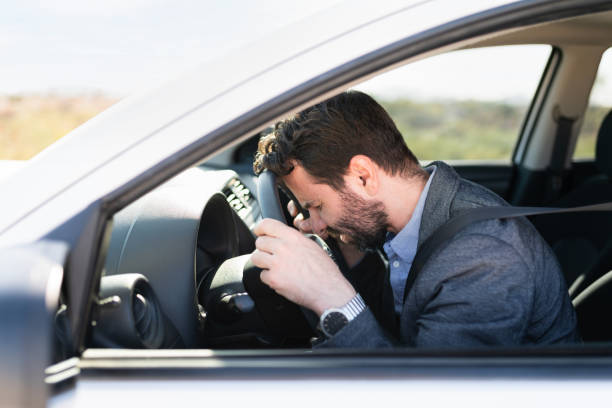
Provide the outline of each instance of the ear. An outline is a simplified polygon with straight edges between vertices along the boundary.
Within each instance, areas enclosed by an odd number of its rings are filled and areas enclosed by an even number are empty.
[[[347,173],[349,179],[348,181],[356,191],[361,191],[366,194],[372,196],[377,195],[379,188],[379,168],[368,156],[362,155],[356,155],[350,160]]]

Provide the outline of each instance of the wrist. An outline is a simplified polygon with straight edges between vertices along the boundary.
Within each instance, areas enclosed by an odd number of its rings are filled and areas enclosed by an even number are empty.
[[[340,292],[338,292],[332,297],[327,297],[321,300],[318,304],[313,307],[313,311],[320,317],[324,311],[333,308],[339,308],[345,305],[352,299],[357,295],[357,293],[352,286],[348,285],[350,286]]]

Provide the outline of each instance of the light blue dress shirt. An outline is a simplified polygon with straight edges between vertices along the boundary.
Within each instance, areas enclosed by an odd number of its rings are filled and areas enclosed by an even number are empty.
[[[436,170],[436,166],[430,166],[427,170],[433,169],[430,176],[421,194],[411,217],[409,221],[399,233],[395,234],[389,233],[383,248],[388,258],[390,270],[390,283],[393,291],[395,312],[399,315],[403,306],[404,291],[406,282],[417,248],[421,220],[425,202],[429,189],[431,181]]]

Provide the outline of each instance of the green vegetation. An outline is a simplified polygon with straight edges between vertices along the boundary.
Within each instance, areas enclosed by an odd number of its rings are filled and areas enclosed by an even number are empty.
[[[598,130],[606,114],[610,111],[609,107],[594,106],[588,108],[585,115],[584,121],[581,128],[581,133],[577,142],[574,154],[574,158],[593,158],[595,155],[595,146]]]
[[[418,102],[404,99],[392,100],[379,100],[391,115],[413,151],[421,160],[440,159],[452,160],[463,159],[510,159],[522,122],[527,107],[510,104],[473,101],[440,101]],[[43,96],[25,96],[0,97],[0,159],[28,159],[73,129],[113,104],[116,100],[99,95],[71,97],[49,95]],[[593,157],[596,134],[608,108],[590,107],[587,112],[576,149],[575,158]]]
[[[381,103],[392,116],[408,145],[421,160],[439,159],[509,159],[520,129],[522,119],[526,108],[507,104],[470,101],[415,102],[407,100],[381,101]]]
[[[511,104],[473,101],[454,101],[416,102],[407,100],[380,101],[393,118],[409,146],[421,160],[440,159],[452,160],[465,159],[504,159],[509,160],[520,131],[527,106],[520,106]],[[594,157],[594,146],[598,129],[609,108],[595,106],[588,108],[574,156],[577,158]]]

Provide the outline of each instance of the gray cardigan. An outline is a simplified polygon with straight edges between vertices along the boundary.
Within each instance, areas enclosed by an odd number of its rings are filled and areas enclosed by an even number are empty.
[[[434,253],[423,267],[407,295],[399,319],[399,339],[385,333],[368,308],[333,337],[321,343],[317,347],[384,347],[399,346],[434,347],[466,347],[488,345],[509,346],[527,344],[547,344],[579,341],[575,313],[568,295],[565,282],[554,254],[529,221],[521,217],[507,220],[489,220],[477,222],[465,228]],[[442,162],[434,162],[437,168],[426,200],[419,232],[419,247],[439,227],[461,210],[478,207],[508,205],[503,199],[481,186],[461,178],[451,167]]]

